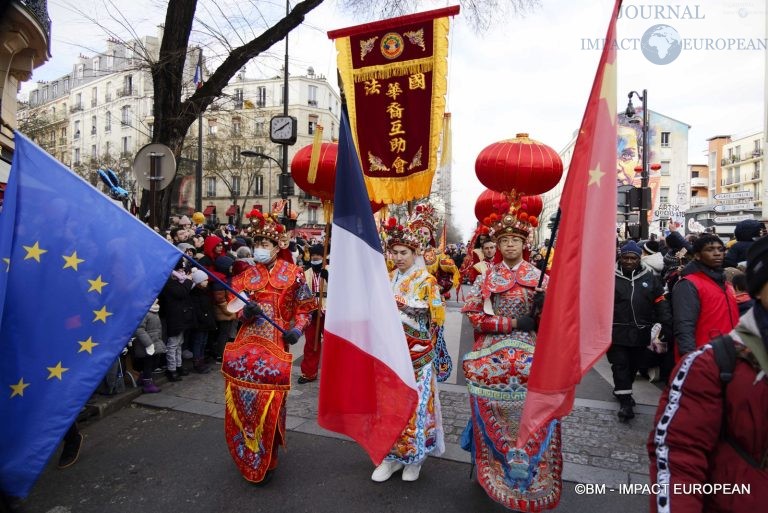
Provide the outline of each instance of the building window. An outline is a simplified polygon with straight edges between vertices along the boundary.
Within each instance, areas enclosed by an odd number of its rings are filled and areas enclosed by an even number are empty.
[[[112,86],[111,82],[107,82],[106,87],[105,98],[105,102],[110,102],[112,99],[112,92],[111,90]]]
[[[659,203],[662,204],[668,204],[669,200],[669,187],[660,187]]]
[[[692,178],[698,178],[699,176],[699,171],[697,170],[693,171],[692,172]]]
[[[95,160],[96,158],[97,160],[97,147],[96,145],[92,145],[91,148],[91,158]]]
[[[80,149],[78,148],[77,147],[74,151],[74,164],[76,165],[80,165]]]
[[[315,224],[318,222],[317,210],[319,209],[315,208],[309,208],[308,211],[308,223]]]
[[[206,180],[206,196],[209,197],[215,197],[216,195],[216,177],[207,177]]]
[[[266,87],[264,86],[259,86],[257,89],[257,107],[265,107],[266,103]]]
[[[124,77],[123,96],[129,96],[133,94],[132,91],[132,75],[128,75]]]
[[[240,118],[233,118],[232,121],[232,129],[233,135],[238,136],[241,134],[241,122]]]
[[[106,120],[105,123],[105,129],[106,131],[110,131],[111,129],[111,112],[109,111],[107,111],[105,115]]]
[[[217,132],[217,120],[215,119],[209,119],[208,124],[208,129],[207,134],[210,135],[215,136]]]
[[[310,119],[308,123],[308,134],[310,135],[314,134],[315,128],[317,123],[316,120]]]
[[[70,84],[69,77],[66,77],[64,80],[64,84],[63,89],[64,87],[64,92],[68,92],[70,87],[69,88]]]
[[[148,125],[148,129],[150,141],[154,136],[154,125],[153,123],[149,123]]]
[[[760,167],[760,161],[755,161],[754,166],[753,179],[759,179],[760,177],[760,172],[761,168]]]
[[[669,147],[670,145],[670,132],[661,132],[661,147]]]
[[[661,161],[660,166],[661,164],[661,167],[660,172],[661,176],[669,176],[670,174],[670,161]]]
[[[121,125],[125,126],[129,126],[131,123],[131,115],[130,106],[124,106],[121,110]]]
[[[96,135],[97,131],[97,120],[96,116],[92,116],[91,119],[91,124],[92,126],[91,131],[91,135]]]
[[[57,96],[58,92],[58,82],[55,82],[52,86],[52,98],[54,98]]]
[[[257,137],[261,137],[265,135],[266,135],[265,128],[265,122],[261,120],[259,120],[255,122],[255,136]]]
[[[243,107],[243,90],[240,88],[236,89],[235,89],[233,98],[234,104],[234,108],[237,109],[242,109]]]
[[[317,107],[318,106],[317,95],[318,87],[313,85],[309,85],[308,88],[308,105]]]
[[[232,178],[232,187],[231,185],[232,193],[232,197],[236,197],[240,195],[240,185],[241,181],[239,175],[233,175]]]
[[[74,138],[76,139],[80,138],[81,133],[80,130],[80,122],[79,120],[74,122]]]
[[[122,137],[122,150],[123,156],[127,156],[127,155],[129,151],[130,142],[129,137],[125,136],[127,137]]]
[[[232,160],[233,164],[238,165],[240,164],[241,158],[240,151],[241,153],[241,147],[238,145],[233,145],[232,150]]]
[[[254,194],[257,196],[262,196],[263,194],[264,179],[263,175],[257,175],[255,180],[254,189]]]
[[[217,164],[217,153],[216,149],[209,149],[207,152],[207,164],[215,167]]]
[[[100,67],[100,59],[99,57],[95,57],[92,62],[92,66],[94,74],[99,71]]]
[[[112,50],[110,54],[107,57],[107,68],[112,69],[114,65],[115,50]]]
[[[92,88],[91,103],[91,107],[96,107],[97,105],[97,88],[95,87]]]
[[[82,94],[77,92],[75,100],[76,98],[75,108],[77,109],[81,109],[82,107]]]
[[[81,79],[83,78],[84,74],[84,65],[81,64],[77,66],[76,77],[76,78]]]

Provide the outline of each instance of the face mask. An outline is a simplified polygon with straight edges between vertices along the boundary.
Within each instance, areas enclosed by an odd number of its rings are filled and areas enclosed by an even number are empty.
[[[322,260],[311,260],[310,263],[313,267],[322,265]]]
[[[272,255],[270,249],[259,248],[255,248],[253,254],[253,258],[255,262],[260,263],[268,263],[272,259]]]

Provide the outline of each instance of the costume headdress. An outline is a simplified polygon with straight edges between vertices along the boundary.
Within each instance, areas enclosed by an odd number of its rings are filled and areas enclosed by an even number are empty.
[[[530,216],[526,211],[517,210],[513,206],[508,213],[502,215],[492,214],[486,219],[486,225],[490,226],[490,236],[496,241],[503,236],[511,235],[522,239],[526,241],[532,229],[538,226],[538,219],[534,216]]]
[[[408,227],[404,227],[398,223],[396,219],[393,217],[388,220],[384,230],[386,237],[386,245],[389,249],[396,245],[403,245],[415,251],[422,247],[422,242],[418,235]]]
[[[409,229],[415,232],[421,227],[425,227],[430,230],[430,234],[434,236],[439,219],[434,207],[434,206],[429,203],[423,203],[416,206],[407,223]]]
[[[255,238],[260,237],[269,239],[277,243],[281,235],[286,232],[285,227],[281,224],[272,216],[263,213],[257,209],[254,209],[245,215],[250,221],[251,225],[250,230],[251,237]]]

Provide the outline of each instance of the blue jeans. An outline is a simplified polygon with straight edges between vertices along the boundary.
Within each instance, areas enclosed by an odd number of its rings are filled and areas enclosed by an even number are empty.
[[[209,332],[205,331],[193,331],[192,334],[191,348],[193,355],[194,360],[197,361],[203,359],[204,357],[205,346],[208,340]]]

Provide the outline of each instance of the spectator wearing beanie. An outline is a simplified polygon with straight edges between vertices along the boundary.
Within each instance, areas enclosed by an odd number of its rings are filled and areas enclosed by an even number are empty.
[[[737,267],[740,262],[747,260],[747,253],[749,248],[760,235],[762,230],[762,224],[758,220],[750,219],[738,222],[735,228],[734,232],[736,243],[732,245],[725,255],[724,262],[724,267]]]
[[[663,257],[659,251],[660,247],[658,241],[654,240],[648,240],[641,245],[642,251],[641,261],[653,272],[655,276],[660,276],[664,268],[664,261]]]
[[[183,368],[182,355],[182,346],[184,342],[184,332],[192,328],[194,323],[194,312],[190,297],[190,292],[192,288],[192,283],[185,271],[185,259],[181,257],[159,296],[160,316],[165,322],[167,340],[166,349],[167,374],[170,381],[180,381],[182,376],[187,375],[188,371]]]
[[[677,355],[682,356],[709,342],[710,338],[730,332],[740,319],[733,286],[726,281],[722,267],[725,249],[722,241],[716,235],[705,233],[696,240],[692,247],[694,258],[683,270],[673,292],[673,321]]]

